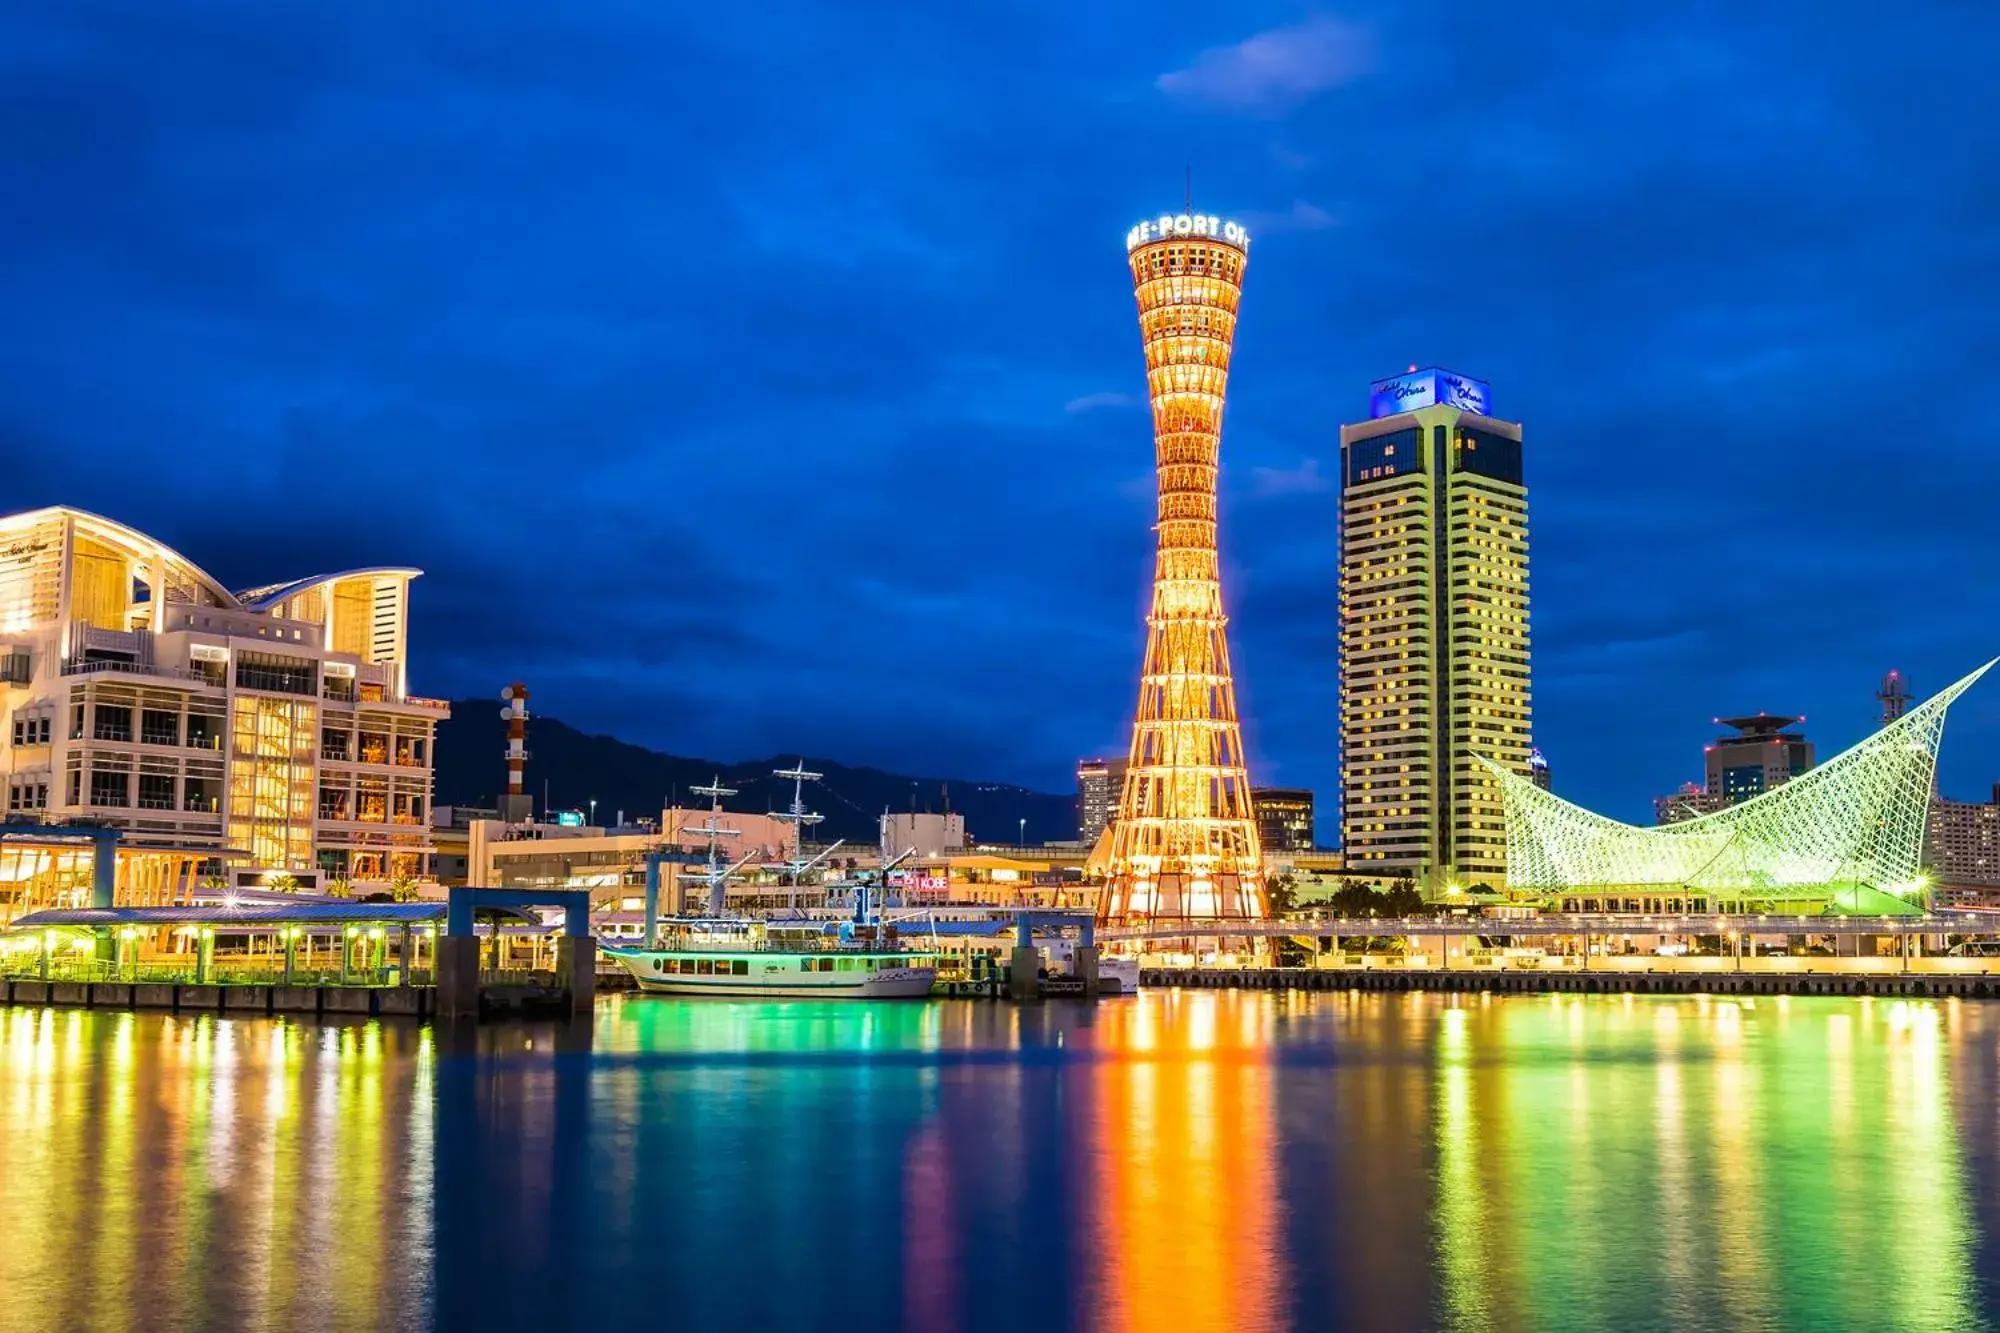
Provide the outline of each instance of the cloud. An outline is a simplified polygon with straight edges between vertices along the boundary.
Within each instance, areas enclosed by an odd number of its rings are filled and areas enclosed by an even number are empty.
[[[1251,469],[1251,493],[1253,498],[1266,499],[1292,495],[1324,492],[1332,486],[1331,480],[1320,473],[1318,458],[1306,458],[1297,466],[1288,470],[1258,466]]]
[[[1289,27],[1260,32],[1234,45],[1204,50],[1189,67],[1160,75],[1155,85],[1166,94],[1252,111],[1270,113],[1283,111],[1321,92],[1349,82],[1368,72],[1374,65],[1373,41],[1365,29],[1323,15]]]
[[[1139,405],[1139,400],[1128,394],[1117,392],[1095,392],[1069,400],[1064,407],[1065,412],[1072,415],[1086,413],[1105,408],[1127,408]]]
[[[1303,200],[1296,200],[1286,209],[1274,212],[1251,212],[1241,215],[1239,219],[1253,236],[1289,232],[1317,231],[1339,226],[1339,219],[1327,210]]]

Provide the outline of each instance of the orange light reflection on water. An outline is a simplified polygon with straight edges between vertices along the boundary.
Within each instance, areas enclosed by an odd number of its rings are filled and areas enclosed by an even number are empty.
[[[1285,1279],[1273,1153],[1273,1086],[1268,1054],[1272,1008],[1238,1003],[1237,997],[1198,992],[1149,992],[1100,1010],[1088,1033],[1098,1056],[1090,1082],[1092,1137],[1090,1272],[1101,1314],[1096,1326],[1125,1333],[1174,1328],[1257,1331],[1281,1326]]]

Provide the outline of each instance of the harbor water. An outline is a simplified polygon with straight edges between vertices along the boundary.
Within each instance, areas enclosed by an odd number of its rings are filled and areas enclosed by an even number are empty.
[[[465,1028],[29,1008],[0,1009],[0,1329],[1080,1329],[1966,1329],[1992,1326],[2000,1306],[2000,1003],[1829,998],[1150,992],[1097,1005],[606,1000],[583,1024]]]

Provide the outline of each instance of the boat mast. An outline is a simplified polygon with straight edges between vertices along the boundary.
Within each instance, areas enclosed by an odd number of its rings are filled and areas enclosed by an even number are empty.
[[[721,798],[738,794],[736,789],[722,788],[718,774],[707,786],[690,787],[691,794],[710,797],[711,803],[709,814],[704,824],[691,829],[684,827],[683,831],[707,833],[708,842],[706,867],[702,876],[707,890],[705,909],[708,916],[719,917],[726,912],[726,885],[731,874],[744,863],[726,865],[721,853],[721,838],[740,836],[740,830],[722,826],[717,822],[722,813]]]
[[[808,810],[803,798],[803,783],[808,780],[820,781],[824,774],[804,770],[802,757],[792,768],[775,770],[773,776],[794,781],[794,796],[788,810],[777,813],[775,817],[794,826],[793,849],[787,876],[790,882],[790,913],[797,914],[797,892],[800,877],[819,857],[810,862],[803,855],[804,834],[807,828],[822,822],[824,816]]]

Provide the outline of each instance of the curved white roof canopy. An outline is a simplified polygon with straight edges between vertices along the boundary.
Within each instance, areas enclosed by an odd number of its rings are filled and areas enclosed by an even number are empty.
[[[1651,828],[1625,824],[1575,806],[1481,755],[1501,787],[1505,807],[1508,887],[1544,891],[1600,886],[1681,886],[1714,892],[1747,892],[1836,884],[1859,884],[1901,892],[1918,881],[1942,724],[1951,703],[1996,664],[1990,661],[1879,731],[1825,763],[1751,800],[1683,822]]]
[[[239,591],[234,596],[246,608],[259,611],[268,610],[287,599],[314,588],[353,578],[387,576],[414,578],[423,574],[420,569],[409,567],[378,566],[357,568],[336,573],[313,576],[284,583],[268,585]]]

